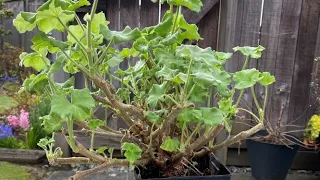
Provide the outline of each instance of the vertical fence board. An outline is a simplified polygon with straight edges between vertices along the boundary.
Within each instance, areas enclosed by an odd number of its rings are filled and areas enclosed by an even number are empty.
[[[217,3],[199,22],[198,27],[199,25],[199,32],[201,36],[204,40],[200,40],[199,42],[199,46],[203,48],[210,47],[213,49],[216,49],[217,47],[217,42],[219,19],[219,3]]]
[[[8,19],[4,21],[4,28],[11,31],[11,34],[8,36],[4,36],[4,42],[10,42],[11,45],[19,47],[23,47],[22,35],[16,30],[12,23],[12,20],[14,19]],[[16,17],[19,12],[24,11],[24,5],[23,1],[11,1],[13,2],[8,2],[5,4],[7,8],[12,9],[12,10],[14,13],[14,18]]]
[[[158,24],[159,18],[159,4],[157,3],[153,3],[152,1],[148,0],[141,0],[140,15],[140,27],[141,29],[145,27],[152,26]]]
[[[161,15],[160,13],[161,20],[162,18],[166,12],[166,11],[170,9],[170,6],[168,4],[164,3],[165,4],[161,4]]]
[[[125,0],[121,0],[120,5],[120,28],[121,30],[128,26],[132,28],[140,27],[140,13],[139,0],[131,0],[129,1]],[[128,68],[128,63],[134,65],[136,61],[136,59],[129,59],[131,60],[123,61],[120,65],[121,69],[125,70],[126,69]],[[120,48],[119,50],[126,47],[129,48],[131,48],[131,43],[123,43]]]
[[[282,0],[270,0],[270,1],[264,1],[263,17],[261,26],[260,45],[264,46],[266,50],[264,50],[261,58],[258,62],[258,69],[262,72],[268,71],[273,75],[275,70],[276,65],[278,46],[281,15],[283,4]],[[265,88],[261,86],[257,86],[256,91],[257,97],[259,102],[262,107],[263,101],[265,97]],[[268,116],[271,108],[270,103],[270,96],[268,96],[268,104],[266,108],[266,113]],[[273,94],[272,92],[272,88],[268,87],[269,95]],[[273,120],[266,116],[265,118],[274,122]]]
[[[270,109],[268,117],[272,123],[273,126],[277,124],[279,117],[284,124],[288,121],[288,107],[290,91],[292,84],[292,77],[294,69],[293,67],[294,65],[295,53],[297,45],[297,40],[299,25],[299,21],[301,13],[301,6],[302,0],[283,0],[281,19],[279,31],[279,38],[277,48],[276,56],[277,60],[274,69],[274,74],[276,78],[276,82],[271,86],[270,93],[271,100],[269,101]],[[280,117],[281,107],[282,109],[282,116]]]
[[[106,3],[106,15],[107,19],[110,23],[108,26],[110,30],[119,30],[120,24],[119,25],[120,15],[120,11],[119,7],[120,3],[120,0],[108,0]],[[110,115],[111,115],[110,112],[112,110],[108,110],[104,112],[106,113],[105,114],[107,121],[108,128],[109,127],[113,129],[118,129],[118,121],[113,119]],[[120,87],[120,83],[116,81],[113,81],[113,85],[117,88],[118,87]],[[118,68],[116,67],[112,68],[110,68],[110,72],[112,73]],[[114,46],[114,48],[117,48],[117,46]]]
[[[248,0],[235,1],[238,3],[237,11],[237,16],[241,16],[241,19],[237,19],[235,34],[235,38],[234,42],[233,47],[238,46],[257,46],[259,37],[260,27],[260,17],[261,11],[262,1]],[[244,118],[238,119],[235,123],[234,127],[232,130],[232,134],[236,134],[248,128],[248,124],[250,124],[251,118],[250,114],[244,113],[239,113],[239,116]],[[252,105],[253,100],[252,95],[250,90],[245,90],[241,101],[239,106],[247,109],[251,109],[255,110]],[[229,61],[232,63],[238,63],[233,65],[233,69],[231,71],[241,70],[245,60],[245,57],[238,52],[233,55],[235,56]],[[253,59],[248,63],[248,68],[255,68],[257,65],[257,61]]]
[[[292,121],[300,117],[298,121],[292,123],[300,126],[305,127],[307,121],[306,112],[309,106],[309,86],[311,79],[311,75],[316,44],[318,29],[319,22],[320,4],[317,0],[303,0],[301,14],[299,31],[298,38],[298,45],[296,51],[293,80],[292,85],[290,98],[289,115],[288,121]],[[295,135],[300,136],[303,132],[295,133]],[[288,130],[293,129],[289,127]]]

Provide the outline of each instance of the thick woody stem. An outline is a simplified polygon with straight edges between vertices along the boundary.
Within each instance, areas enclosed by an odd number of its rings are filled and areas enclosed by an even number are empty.
[[[143,120],[144,118],[143,110],[133,105],[126,104],[122,103],[120,103],[120,107],[126,111],[129,115],[137,117],[139,120]],[[107,105],[112,106],[112,105],[108,99],[107,98],[95,95],[93,95],[93,98],[97,101]]]
[[[227,139],[223,142],[212,147],[213,148],[203,149],[198,152],[195,153],[195,157],[199,157],[204,156],[204,155],[210,153],[208,152],[213,152],[219,149],[228,147],[229,146],[242,140],[249,138],[249,137],[257,132],[263,128],[263,123],[260,123],[250,129],[242,132],[236,135],[231,138]]]
[[[198,139],[190,145],[190,149],[194,151],[201,149],[201,147],[202,147],[207,144],[219,134],[224,127],[224,125],[220,125],[216,127],[210,132],[210,134],[208,136],[204,135],[200,138]]]
[[[154,131],[155,132],[151,134],[152,138],[155,138],[162,133],[166,132],[166,135],[170,134],[170,132],[173,128],[173,125],[175,125],[176,119],[178,115],[181,111],[182,109],[178,107],[173,107],[173,109],[172,110],[163,123],[161,127]]]
[[[77,142],[78,152],[80,154],[94,161],[96,161],[100,163],[104,163],[106,159],[104,157],[94,153],[88,150],[81,144]]]
[[[108,127],[105,127],[101,128],[99,127],[95,130],[99,132],[111,133],[118,134],[122,134],[121,132],[114,130]],[[90,129],[87,122],[83,121],[75,121],[74,123],[78,126],[83,129],[87,129],[88,130]]]
[[[195,151],[199,150],[200,149],[205,145],[211,140],[215,138],[224,127],[223,125],[219,125],[212,130],[208,136],[204,135],[200,138],[199,138],[195,141],[189,146],[187,146],[185,152],[182,152],[177,154],[173,157],[173,161],[177,161],[181,159],[183,156],[188,155],[186,156],[191,156],[191,154]]]
[[[53,165],[72,164],[95,164],[99,162],[97,162],[85,157],[72,157],[70,158],[59,158],[53,159],[53,161],[49,163]]]
[[[95,168],[83,171],[78,171],[75,175],[70,177],[69,180],[79,180],[83,178],[88,176],[89,175],[96,173],[106,168],[113,166],[130,166],[129,161],[125,160],[113,159],[106,159],[106,161],[102,164],[98,166]],[[147,159],[142,159],[144,160],[139,160],[134,164],[139,165],[146,165],[151,160]]]
[[[125,122],[134,132],[138,134],[139,132],[139,130],[134,122],[127,113],[127,112],[121,105],[122,103],[117,100],[115,94],[116,93],[111,92],[111,87],[109,83],[108,83],[102,78],[97,75],[93,75],[95,76],[91,76],[90,78],[105,94],[107,98],[111,104],[114,109],[119,110],[119,112]]]
[[[228,139],[221,143],[210,148],[211,151],[213,151],[217,150],[221,148],[230,146],[230,145],[240,141],[248,138],[252,135],[256,133],[264,127],[263,124],[264,123],[258,123],[257,125],[246,131],[243,131],[229,139]]]

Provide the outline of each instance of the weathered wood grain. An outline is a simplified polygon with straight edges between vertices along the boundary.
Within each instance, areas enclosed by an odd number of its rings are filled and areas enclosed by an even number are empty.
[[[204,39],[199,41],[198,45],[203,48],[210,47],[213,49],[216,49],[217,47],[218,37],[219,13],[219,8],[220,4],[218,3],[208,11],[204,17],[200,20],[198,25],[199,27],[199,32],[201,36]],[[187,17],[185,18],[188,20],[189,20]]]
[[[32,150],[20,149],[16,149],[0,148],[0,161],[5,161],[19,163],[38,163],[44,160],[45,158],[45,151],[41,150]]]
[[[309,86],[311,79],[311,75],[314,59],[315,49],[316,45],[319,21],[320,5],[319,1],[313,0],[303,0],[302,3],[299,31],[298,38],[298,44],[296,50],[295,62],[294,69],[293,80],[291,90],[290,98],[288,122],[291,122],[295,125],[305,127],[309,117],[305,115],[309,107]],[[302,135],[303,131],[299,133],[293,133],[296,135]],[[298,118],[300,119],[297,122],[292,122]],[[287,130],[292,130],[292,128],[288,127]]]
[[[184,8],[182,9],[182,13],[183,13],[185,18],[189,23],[196,24],[202,19],[206,16],[207,13],[211,11],[214,6],[220,2],[220,0],[202,0],[203,5],[200,12],[198,13],[196,13],[186,8]]]
[[[267,71],[274,75],[276,66],[277,58],[278,46],[279,38],[280,34],[279,33],[281,21],[281,14],[282,10],[283,4],[282,0],[273,0],[269,1],[264,1],[263,17],[261,26],[260,39],[260,43],[265,49],[263,52],[262,56],[258,61],[258,70],[262,72],[266,72]],[[268,87],[269,96],[268,97],[268,102],[266,109],[266,120],[275,123],[278,117],[269,118],[272,105],[271,104],[271,95],[273,95],[273,88]],[[259,103],[262,107],[265,96],[265,87],[257,85],[256,88],[256,92]],[[280,100],[277,97],[276,100]],[[281,107],[276,107],[279,109]]]
[[[294,68],[294,61],[296,53],[298,31],[300,22],[299,21],[301,14],[301,8],[302,0],[284,0],[283,3],[281,13],[282,11],[280,25],[278,35],[279,40],[277,45],[276,60],[275,66],[273,71],[276,78],[276,82],[271,86],[270,93],[271,100],[269,101],[270,109],[268,117],[274,126],[275,126],[279,118],[281,109],[283,106],[283,114],[281,120],[283,124],[287,124],[288,120],[289,98],[292,85],[292,79]]]
[[[234,42],[231,46],[235,47],[236,46],[258,46],[259,41],[260,27],[260,20],[262,1],[248,0],[241,0],[239,1],[234,1],[239,4],[237,4],[236,24],[234,32],[234,38],[233,42]],[[245,60],[245,57],[238,52],[236,52],[231,60],[227,63],[227,69],[232,72],[236,71],[241,70]],[[239,113],[239,117],[244,117],[235,121],[239,124],[234,124],[234,128],[232,130],[232,134],[236,134],[240,132],[249,128],[248,125],[242,124],[243,123],[250,124],[251,119],[251,115],[244,113]],[[253,105],[253,100],[251,92],[248,88],[244,93],[241,101],[239,106],[250,110],[251,109],[256,112],[256,108]],[[257,60],[251,59],[249,63],[247,68],[255,68],[257,65]],[[228,67],[229,64],[232,63],[231,67]]]
[[[106,3],[106,15],[107,19],[110,23],[108,26],[110,30],[120,30],[120,0],[108,0]],[[109,115],[110,112],[106,110],[105,113],[105,119],[107,120],[107,124],[110,128],[115,129],[117,129],[117,122],[112,120]],[[118,87],[120,87],[120,83],[116,81],[112,81],[113,85],[117,88]],[[110,72],[112,73],[119,67],[113,67],[115,68],[110,68]],[[117,49],[119,47],[117,46],[112,46]],[[110,79],[109,77],[106,78]]]
[[[113,147],[116,149],[121,149],[121,144],[117,141],[107,138],[106,137],[101,135],[95,134],[94,143],[93,149],[97,149],[102,146]],[[90,148],[91,144],[91,136],[87,135],[83,132],[79,131],[75,131],[74,133],[77,141],[83,145],[84,147],[89,148]]]
[[[159,4],[157,3],[153,3],[152,1],[148,0],[141,0],[140,13],[140,27],[141,29],[145,27],[157,25],[159,21]]]

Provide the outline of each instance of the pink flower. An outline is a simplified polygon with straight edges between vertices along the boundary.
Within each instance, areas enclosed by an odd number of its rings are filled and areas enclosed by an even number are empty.
[[[19,118],[18,117],[13,115],[12,117],[11,115],[7,117],[8,120],[10,124],[13,128],[19,128],[19,123],[20,125],[19,121]]]
[[[28,117],[29,119],[29,113],[27,112],[23,109],[21,109],[20,114],[20,125],[19,123],[20,127],[21,127],[26,131],[28,131],[30,127]]]

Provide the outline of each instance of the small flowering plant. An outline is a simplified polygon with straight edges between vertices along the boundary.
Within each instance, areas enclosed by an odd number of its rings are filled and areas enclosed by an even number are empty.
[[[0,123],[0,147],[5,148],[25,148],[29,146],[26,142],[25,144],[26,135],[30,128],[29,119],[29,113],[23,109],[21,109],[20,112],[19,116],[14,115],[14,114],[7,116],[7,124],[2,123],[1,125]]]
[[[21,109],[20,112],[20,117],[18,117],[14,115],[11,115],[7,117],[8,121],[13,128],[17,129],[21,128],[25,131],[28,131],[30,127],[28,117],[29,119],[29,113],[27,112],[23,109]]]
[[[320,143],[319,139],[320,133],[320,116],[318,115],[313,115],[307,125],[307,127],[304,134],[304,143],[309,146],[311,145],[316,147],[314,148],[318,149],[319,147],[319,143]]]
[[[1,124],[0,127],[0,139],[3,139],[9,137],[13,137],[13,130],[11,126],[3,124]]]

